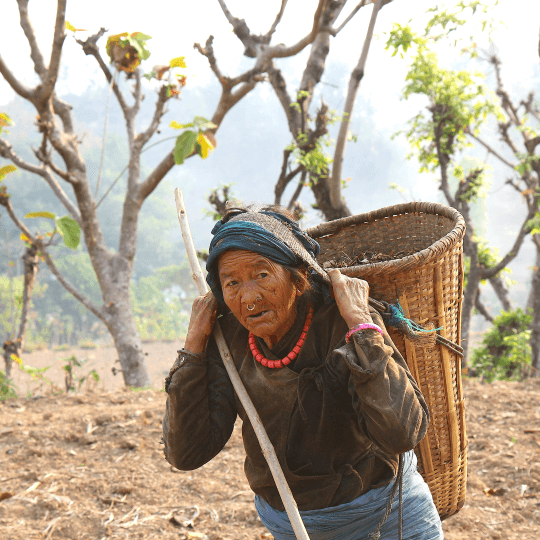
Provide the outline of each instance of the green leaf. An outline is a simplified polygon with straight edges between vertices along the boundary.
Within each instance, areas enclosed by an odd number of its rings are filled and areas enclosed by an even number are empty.
[[[3,133],[8,133],[10,132],[4,129],[5,127],[13,125],[13,123],[10,117],[5,113],[0,113],[0,133],[5,132]]]
[[[79,31],[85,31],[84,29],[76,28],[68,21],[65,21],[65,29],[74,33],[78,32]]]
[[[180,68],[185,68],[187,67],[185,63],[185,57],[181,56],[182,57],[177,57],[170,60],[169,64],[171,68],[179,67]]]
[[[0,181],[3,180],[5,176],[9,173],[16,171],[17,169],[18,168],[13,165],[5,165],[7,166],[0,167]]]
[[[67,248],[75,249],[78,247],[80,240],[80,229],[79,225],[71,216],[67,215],[56,219],[56,227],[63,239],[65,244]]]
[[[200,131],[205,131],[209,129],[212,129],[217,127],[213,122],[201,116],[195,116],[193,120],[193,124],[194,128],[199,130]]]
[[[140,59],[145,60],[149,57],[151,53],[147,47],[146,42],[148,40],[152,37],[141,32],[135,32],[131,34],[129,40],[130,44],[136,49]]]
[[[181,124],[176,121],[176,120],[172,120],[169,126],[170,127],[174,129],[184,129],[190,127],[194,127],[194,125],[193,123]]]
[[[13,352],[10,356],[12,361],[16,362],[19,366],[22,366],[22,359],[15,354]]]
[[[132,38],[138,41],[142,41],[144,42],[149,40],[153,38],[152,37],[141,32],[135,32],[131,34],[131,36]]]
[[[42,218],[55,219],[56,215],[53,213],[45,211],[40,211],[36,212],[33,212],[29,213],[24,217],[27,218]]]
[[[174,156],[175,162],[178,166],[183,163],[185,158],[186,158],[193,153],[195,149],[195,145],[197,137],[197,133],[188,129],[177,138],[174,150]]]
[[[143,75],[146,79],[150,81],[151,79],[156,78],[157,78],[157,74],[158,75],[156,71],[151,71]]]

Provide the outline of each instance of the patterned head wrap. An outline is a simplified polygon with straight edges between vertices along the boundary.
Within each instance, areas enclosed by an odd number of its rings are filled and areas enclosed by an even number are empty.
[[[223,223],[223,220],[218,221],[212,230],[213,238],[210,244],[206,268],[208,273],[206,279],[215,296],[220,302],[224,303],[219,277],[217,263],[220,255],[229,250],[243,250],[255,252],[283,266],[289,266],[296,267],[303,264],[309,269],[311,280],[316,290],[321,290],[329,279],[326,273],[319,265],[316,260],[320,248],[318,243],[299,228],[298,223],[277,212],[265,211],[258,212],[249,211],[240,213]]]

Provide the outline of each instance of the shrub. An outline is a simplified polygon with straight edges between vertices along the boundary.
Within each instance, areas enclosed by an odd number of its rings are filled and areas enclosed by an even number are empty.
[[[5,373],[0,369],[0,401],[4,401],[8,399],[17,398],[16,389],[15,385],[10,380],[6,378]]]
[[[521,380],[527,372],[526,366],[531,364],[531,356],[530,337],[531,331],[529,327],[532,320],[532,315],[519,308],[510,311],[503,312],[495,318],[491,329],[486,332],[483,338],[482,345],[474,350],[470,365],[474,374],[483,378],[489,382],[496,380]]]

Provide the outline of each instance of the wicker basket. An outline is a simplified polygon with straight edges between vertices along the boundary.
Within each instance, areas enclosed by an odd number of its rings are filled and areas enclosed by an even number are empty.
[[[344,253],[352,257],[360,251],[374,251],[389,255],[407,248],[415,254],[399,259],[339,269],[343,274],[364,279],[370,284],[370,296],[376,300],[394,303],[398,299],[406,316],[420,324],[431,323],[442,328],[438,333],[457,344],[461,342],[461,306],[463,291],[463,263],[462,240],[466,229],[463,217],[455,210],[440,204],[416,202],[392,206],[375,211],[327,222],[305,231],[322,245],[318,261],[323,264]],[[427,402],[431,415],[430,427],[426,436],[416,449],[421,472],[430,489],[441,519],[451,516],[463,506],[465,497],[467,468],[465,417],[461,377],[461,357],[440,343],[428,348],[416,346],[397,331],[389,327],[389,333],[405,359]]]

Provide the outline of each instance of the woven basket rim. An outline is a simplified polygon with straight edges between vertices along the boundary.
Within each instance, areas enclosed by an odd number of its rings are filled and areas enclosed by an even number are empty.
[[[384,207],[377,210],[334,220],[306,229],[306,233],[314,239],[337,233],[341,230],[352,225],[372,222],[396,215],[411,214],[426,214],[443,216],[453,221],[454,225],[451,231],[428,247],[411,255],[399,259],[346,267],[347,272],[377,270],[398,270],[403,266],[408,266],[412,264],[427,263],[439,256],[441,252],[447,251],[463,238],[466,228],[465,221],[460,212],[453,208],[439,203],[423,202],[410,202]]]

